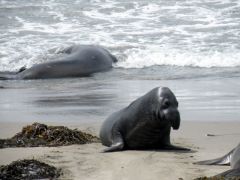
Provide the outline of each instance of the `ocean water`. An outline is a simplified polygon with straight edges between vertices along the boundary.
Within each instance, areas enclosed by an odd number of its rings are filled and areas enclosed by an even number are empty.
[[[0,0],[0,71],[14,71],[24,66],[29,67],[35,64],[53,60],[58,58],[58,51],[71,45],[78,44],[95,44],[103,46],[115,55],[119,60],[110,72],[98,73],[90,77],[43,80],[0,81],[0,98],[0,121],[40,121],[49,122],[53,121],[86,122],[101,122],[111,113],[126,106],[135,99],[157,86],[167,86],[171,88],[179,101],[181,117],[183,121],[240,121],[240,0],[192,0],[184,1],[171,0],[167,1],[159,0],[136,0],[132,1],[116,0]]]

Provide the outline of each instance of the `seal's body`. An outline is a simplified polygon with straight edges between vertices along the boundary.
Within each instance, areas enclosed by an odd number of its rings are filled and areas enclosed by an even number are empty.
[[[214,177],[216,177],[233,178],[231,179],[239,178],[240,180],[240,142],[239,145],[235,148],[230,151],[230,152],[223,156],[219,158],[213,159],[212,160],[200,161],[194,164],[207,165],[230,165],[231,167],[231,169],[222,173],[219,174]]]
[[[67,49],[62,53],[66,53],[66,56],[58,60],[44,63],[35,65],[28,69],[23,69],[16,73],[9,72],[7,73],[0,73],[0,79],[4,80],[7,79],[43,79],[54,78],[75,77],[79,77],[88,76],[94,73],[108,70],[112,68],[112,63],[116,61],[116,58],[112,55],[105,49],[101,47],[97,46],[87,45],[80,45],[76,46],[73,46]]]
[[[133,102],[127,107],[119,111],[112,114],[103,124],[100,131],[100,137],[102,144],[109,147],[104,152],[119,151],[125,149],[160,149],[183,150],[190,150],[182,147],[173,146],[170,142],[170,136],[171,126],[174,129],[178,129],[180,125],[180,115],[178,109],[178,103],[175,96],[169,88],[164,87],[155,88],[143,96],[139,98]]]

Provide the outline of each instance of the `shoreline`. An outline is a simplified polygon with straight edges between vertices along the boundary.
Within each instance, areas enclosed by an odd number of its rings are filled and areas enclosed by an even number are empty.
[[[222,156],[227,153],[239,143],[240,135],[239,130],[240,122],[190,122],[186,121],[181,124],[180,129],[171,133],[171,138],[172,144],[180,145],[186,147],[191,148],[192,152],[187,153],[171,151],[138,151],[132,150],[110,153],[100,153],[105,147],[98,143],[82,145],[76,145],[57,147],[12,148],[0,149],[0,165],[6,165],[16,160],[33,158],[63,169],[64,174],[62,179],[101,179],[105,180],[116,179],[159,179],[193,179],[202,176],[212,176],[229,169],[229,166],[199,166],[191,163],[202,160],[210,159]],[[31,123],[20,122],[14,123],[0,122],[0,138],[8,138],[20,131],[22,127]],[[75,128],[98,135],[100,124],[88,124],[72,123],[67,125],[67,122],[52,123],[45,123],[48,125],[63,125],[72,129]],[[217,136],[206,136],[206,134],[214,134]]]

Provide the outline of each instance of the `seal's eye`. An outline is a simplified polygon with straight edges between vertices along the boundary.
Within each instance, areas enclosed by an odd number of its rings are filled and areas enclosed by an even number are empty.
[[[165,109],[166,109],[170,106],[170,102],[167,98],[166,101],[165,99],[162,105],[162,108]]]

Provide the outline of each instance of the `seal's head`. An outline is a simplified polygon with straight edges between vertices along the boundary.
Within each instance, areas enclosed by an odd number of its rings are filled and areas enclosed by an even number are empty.
[[[157,112],[158,116],[162,122],[166,123],[170,123],[171,127],[176,130],[179,128],[180,124],[180,114],[178,110],[178,102],[175,96],[171,90],[169,88],[165,87],[159,87],[158,90],[158,108]]]

